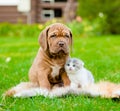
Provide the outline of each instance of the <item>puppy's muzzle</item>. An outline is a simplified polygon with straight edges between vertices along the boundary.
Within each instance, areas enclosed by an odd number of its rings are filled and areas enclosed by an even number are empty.
[[[58,43],[59,47],[64,47],[65,43],[63,41],[59,41]]]

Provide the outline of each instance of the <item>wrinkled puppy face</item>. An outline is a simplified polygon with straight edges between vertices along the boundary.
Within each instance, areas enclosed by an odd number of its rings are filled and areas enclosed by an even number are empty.
[[[72,34],[70,30],[64,25],[60,23],[55,23],[45,28],[41,33],[39,37],[39,41],[40,45],[45,52],[49,52],[49,54],[53,56],[57,56],[65,54],[65,55],[68,54],[69,54],[69,46],[73,45],[72,44]]]
[[[47,37],[48,41],[48,44],[50,53],[53,54],[57,54],[61,53],[64,54],[68,54],[69,52],[69,47],[72,43],[71,44],[72,40],[72,35],[70,31],[65,25],[58,23],[51,25],[48,31],[48,39]]]

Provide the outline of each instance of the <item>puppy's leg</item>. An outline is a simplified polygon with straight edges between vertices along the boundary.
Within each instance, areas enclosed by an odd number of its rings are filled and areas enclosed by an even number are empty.
[[[41,88],[50,90],[51,89],[51,85],[48,79],[48,75],[46,74],[41,74],[41,72],[38,76],[38,81],[39,85]],[[43,70],[43,72],[44,72],[44,71]]]
[[[7,96],[13,96],[15,94],[27,89],[33,88],[39,86],[37,84],[30,82],[23,82],[19,84],[14,87],[13,87],[7,91],[6,91],[4,95]]]
[[[66,73],[67,72],[63,72],[61,75],[64,85],[65,86],[70,86],[70,81]]]
[[[51,89],[51,85],[48,79],[48,75],[51,74],[51,69],[49,68],[50,67],[46,68],[39,66],[41,68],[37,69],[36,73],[34,72],[33,67],[31,69],[29,73],[29,80],[32,82],[36,82],[40,85],[38,86],[44,89]]]

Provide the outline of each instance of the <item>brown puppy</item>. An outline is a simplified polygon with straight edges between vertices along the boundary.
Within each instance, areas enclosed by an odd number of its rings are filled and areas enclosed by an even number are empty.
[[[24,90],[35,87],[39,87],[50,90],[53,86],[63,85],[66,86],[70,84],[70,81],[64,69],[64,64],[65,64],[67,59],[69,56],[69,46],[73,45],[72,44],[72,35],[70,30],[64,25],[60,23],[56,23],[49,26],[41,32],[39,39],[39,42],[41,46],[33,63],[30,69],[29,74],[29,78],[30,82],[25,82],[21,83],[7,91],[5,94],[7,96],[11,96],[23,90]]]
[[[61,83],[63,82],[64,86],[71,84],[68,78],[64,69],[64,65],[66,61],[69,56],[69,46],[72,45],[72,35],[70,30],[64,25],[60,23],[56,23],[49,26],[44,30],[41,33],[39,38],[39,42],[41,46],[35,59],[30,69],[29,74],[29,78],[31,82],[36,83],[42,88],[52,89],[51,88],[52,86],[56,84]]]

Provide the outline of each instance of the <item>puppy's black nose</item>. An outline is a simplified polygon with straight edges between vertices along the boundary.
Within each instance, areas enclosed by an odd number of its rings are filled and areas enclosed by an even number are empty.
[[[64,45],[64,43],[65,42],[62,41],[58,42],[58,45],[61,47],[65,46]]]

